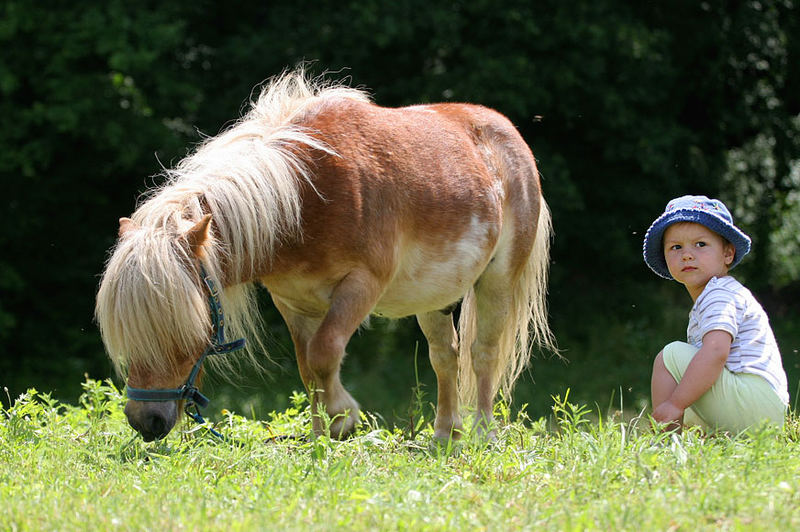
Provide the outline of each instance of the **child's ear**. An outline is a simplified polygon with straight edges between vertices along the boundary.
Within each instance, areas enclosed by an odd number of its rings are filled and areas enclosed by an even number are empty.
[[[735,254],[736,250],[734,245],[732,243],[726,242],[723,250],[724,254],[724,261],[726,267],[730,267],[735,258]]]

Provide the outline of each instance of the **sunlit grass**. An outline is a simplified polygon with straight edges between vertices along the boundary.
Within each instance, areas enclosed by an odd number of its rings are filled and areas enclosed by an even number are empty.
[[[513,420],[505,407],[498,406],[498,440],[491,443],[469,437],[451,444],[435,444],[429,422],[389,429],[367,414],[355,436],[343,442],[309,435],[310,415],[305,395],[294,394],[290,408],[259,421],[224,412],[216,427],[237,444],[220,441],[199,426],[184,424],[164,441],[146,444],[125,423],[121,393],[108,382],[87,381],[79,406],[60,404],[33,389],[13,402],[13,406],[0,414],[0,529],[6,530],[182,530],[504,530],[523,529],[538,530],[797,529],[800,525],[800,425],[794,416],[783,430],[767,429],[750,436],[704,436],[691,430],[679,435],[654,431],[645,415],[626,420],[593,412],[562,397],[554,398],[552,416],[533,421],[520,414]]]

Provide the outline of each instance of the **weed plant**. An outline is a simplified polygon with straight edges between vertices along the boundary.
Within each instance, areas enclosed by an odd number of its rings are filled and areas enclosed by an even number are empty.
[[[656,431],[644,414],[624,421],[617,413],[599,413],[563,397],[553,397],[552,415],[533,421],[498,404],[497,441],[486,442],[467,433],[457,442],[436,443],[428,420],[419,419],[429,408],[416,409],[410,427],[383,427],[381,421],[366,414],[354,436],[344,441],[310,435],[310,412],[306,395],[294,393],[290,407],[259,422],[223,410],[215,427],[236,443],[215,439],[204,426],[182,424],[165,440],[146,444],[126,425],[122,393],[110,382],[87,380],[78,405],[60,404],[45,393],[29,390],[0,413],[0,530],[648,530],[800,530],[800,424],[793,414],[783,429],[763,429],[748,435],[705,436],[691,429],[679,434]]]

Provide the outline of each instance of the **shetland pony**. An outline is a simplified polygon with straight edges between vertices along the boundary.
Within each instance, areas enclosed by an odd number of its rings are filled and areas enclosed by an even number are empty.
[[[438,386],[435,438],[457,438],[462,428],[460,402],[476,402],[477,429],[491,437],[493,401],[500,388],[508,395],[529,358],[531,343],[554,348],[545,306],[551,224],[533,154],[509,120],[491,109],[470,104],[440,104],[393,108],[378,107],[361,90],[309,79],[301,69],[271,80],[243,118],[218,136],[208,139],[166,175],[165,183],[148,194],[130,218],[120,219],[119,239],[107,263],[97,295],[96,317],[108,354],[129,387],[148,390],[179,387],[211,341],[216,327],[209,314],[208,289],[199,272],[203,268],[219,287],[228,333],[249,338],[249,357],[262,353],[254,283],[267,287],[291,334],[301,377],[312,399],[313,430],[341,437],[351,432],[359,417],[359,405],[344,388],[338,374],[349,338],[370,315],[398,318],[414,314],[426,338]],[[148,441],[166,436],[178,420],[178,401],[128,401],[125,411],[131,425]],[[461,300],[462,305],[457,332],[451,310]],[[329,426],[321,421],[323,410],[331,419]]]

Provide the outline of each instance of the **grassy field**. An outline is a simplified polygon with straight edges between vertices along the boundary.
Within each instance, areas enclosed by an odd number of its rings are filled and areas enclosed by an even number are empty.
[[[238,444],[217,440],[202,426],[183,425],[164,441],[145,445],[125,423],[121,394],[112,384],[89,380],[79,405],[64,405],[32,390],[0,412],[0,530],[661,530],[800,530],[800,424],[793,415],[784,430],[765,430],[749,437],[704,437],[692,431],[679,435],[654,432],[645,416],[622,421],[615,412],[598,414],[563,398],[554,398],[552,416],[533,421],[499,408],[498,440],[490,444],[469,439],[450,445],[435,445],[428,422],[418,418],[412,426],[388,429],[366,415],[358,434],[344,442],[308,437],[309,413],[304,395],[294,394],[291,407],[260,422],[224,412],[216,427]]]

